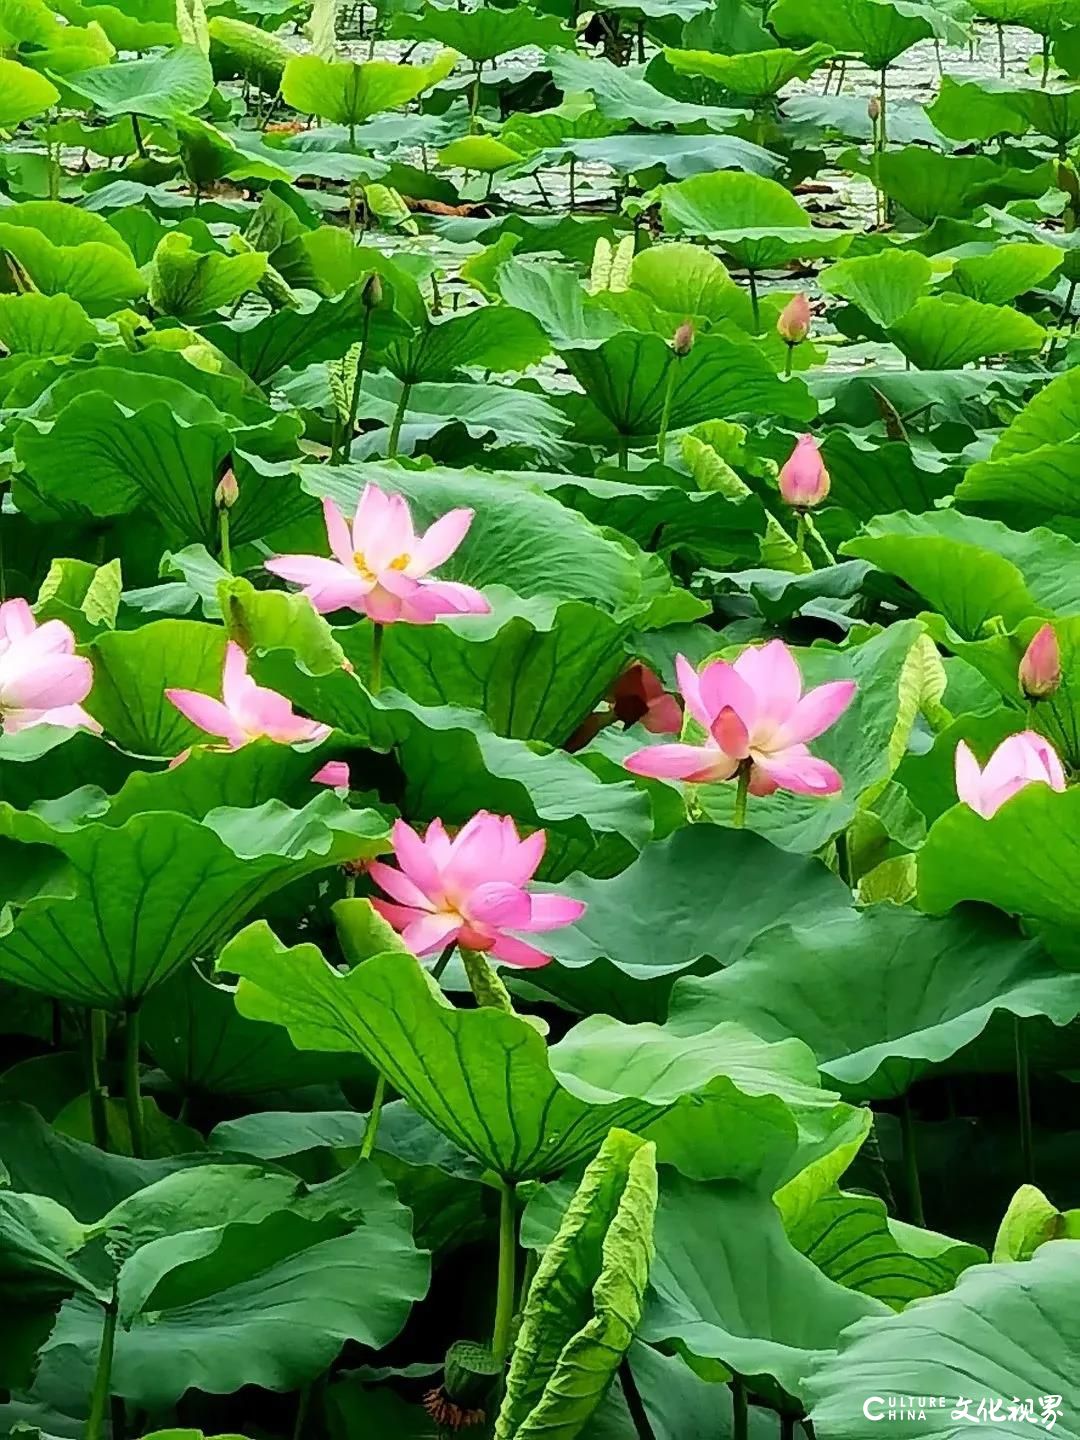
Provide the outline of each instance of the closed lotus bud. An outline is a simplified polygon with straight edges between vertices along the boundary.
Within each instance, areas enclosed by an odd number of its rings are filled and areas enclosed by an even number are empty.
[[[800,344],[805,339],[809,331],[812,318],[809,301],[804,293],[800,292],[791,299],[781,312],[777,320],[776,329],[781,338],[790,345]]]
[[[876,124],[881,114],[881,105],[879,97],[875,95],[870,97],[867,104],[867,113],[870,120]]]
[[[381,280],[377,273],[371,273],[364,283],[362,291],[362,299],[365,306],[369,309],[375,308],[382,302],[383,288]]]
[[[229,510],[235,505],[239,497],[239,487],[234,473],[231,467],[225,471],[218,484],[215,491],[215,504],[219,510]]]
[[[1052,625],[1045,623],[1035,635],[1027,647],[1019,667],[1019,681],[1022,691],[1029,699],[1036,700],[1048,697],[1059,688],[1062,677],[1060,650],[1056,634]]]
[[[778,482],[781,495],[788,504],[799,509],[808,509],[821,504],[829,494],[830,477],[821,457],[817,442],[811,434],[800,436],[791,455],[779,472]]]
[[[681,357],[688,355],[693,347],[695,336],[694,326],[690,320],[679,325],[674,334],[672,341],[672,348],[676,356]]]

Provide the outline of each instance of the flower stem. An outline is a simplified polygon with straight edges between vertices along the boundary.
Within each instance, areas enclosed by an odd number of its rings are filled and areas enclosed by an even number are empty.
[[[369,1159],[374,1149],[387,1088],[385,1076],[380,1070],[378,1075],[367,1126],[364,1134],[360,1151],[360,1158]]]
[[[106,1094],[101,1082],[101,1068],[106,1046],[106,1017],[103,1011],[92,1009],[87,1012],[84,1036],[86,1058],[89,1104],[92,1127],[93,1142],[99,1149],[108,1150],[108,1136]]]
[[[1026,1041],[1019,1016],[1014,1018],[1014,1031],[1022,1172],[1022,1180],[1026,1183],[1033,1183],[1033,1165],[1032,1124],[1030,1089],[1030,1075]]]
[[[442,950],[430,972],[432,978],[438,981],[441,977],[456,947],[456,941],[452,941]]]
[[[378,694],[381,688],[382,676],[382,651],[384,635],[384,626],[378,622],[373,622],[371,661],[369,680],[369,689],[371,694]]]
[[[909,1218],[916,1226],[925,1227],[925,1218],[919,1173],[913,1118],[908,1097],[904,1095],[901,1102],[901,1125],[904,1167],[907,1185],[909,1212]]]
[[[124,1084],[126,1109],[131,1137],[132,1153],[136,1158],[142,1158],[145,1150],[143,1112],[139,1071],[139,1013],[137,1007],[127,1011],[125,1027]]]
[[[514,1186],[510,1183],[501,1179],[500,1188],[498,1275],[495,1318],[493,1327],[492,1352],[497,1363],[504,1364],[510,1348],[510,1337],[513,1318],[516,1272],[516,1211]]]
[[[787,342],[786,349],[784,372],[784,377],[787,378],[791,376],[792,372],[793,359],[795,346],[791,342]]]
[[[755,335],[760,332],[760,315],[756,276],[754,270],[750,269],[748,273],[749,294],[751,303],[754,331]]]
[[[804,510],[797,510],[796,515],[796,532],[795,541],[797,554],[801,556],[805,555],[808,530],[807,515]]]
[[[735,828],[745,828],[750,774],[750,764],[744,761],[740,766],[737,778],[737,784],[733,817],[733,824]]]
[[[111,1377],[117,1320],[117,1303],[114,1286],[114,1293],[105,1310],[97,1364],[84,1440],[101,1440],[105,1433],[105,1424],[110,1405]]]
[[[515,1014],[509,993],[502,981],[481,953],[462,947],[460,952],[471,990],[479,1006],[498,1009],[510,1014]]]
[[[221,506],[219,513],[220,557],[223,568],[232,574],[229,510]]]
[[[368,305],[365,309],[360,350],[350,398],[349,411],[341,454],[338,459],[338,464],[348,458],[355,432],[360,392],[366,365],[372,310],[374,306]]]
[[[668,426],[673,392],[678,369],[678,357],[674,356],[670,357],[668,374],[658,434],[656,450],[657,458],[663,462],[665,451]]]
[[[747,1395],[744,1383],[737,1377],[733,1377],[731,1384],[733,1416],[732,1435],[734,1440],[748,1440],[748,1404]]]
[[[835,558],[821,534],[811,514],[806,513],[804,518],[807,531],[814,539],[822,553],[827,564],[832,565],[836,563]]]
[[[412,386],[410,381],[404,381],[402,386],[392,423],[388,442],[387,459],[395,459],[397,455],[400,433],[405,415]]]

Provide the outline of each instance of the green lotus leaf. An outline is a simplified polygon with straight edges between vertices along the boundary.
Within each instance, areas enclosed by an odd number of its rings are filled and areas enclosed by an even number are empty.
[[[307,1381],[331,1362],[347,1339],[378,1347],[392,1339],[428,1286],[429,1260],[412,1242],[411,1216],[373,1166],[361,1165],[322,1186],[305,1189],[286,1177],[240,1165],[210,1166],[171,1175],[129,1197],[97,1223],[102,1231],[122,1225],[135,1244],[119,1268],[117,1289],[123,1323],[118,1326],[111,1380],[113,1393],[154,1409],[171,1406],[190,1387],[221,1395],[237,1391],[250,1375],[268,1389],[287,1390]],[[65,1304],[42,1355],[35,1385],[46,1394],[58,1390],[84,1402],[92,1386],[102,1325],[102,1309],[86,1297]]]
[[[494,60],[499,55],[526,47],[546,49],[562,46],[571,50],[575,44],[573,35],[556,16],[539,14],[526,3],[503,9],[482,8],[470,11],[460,11],[426,3],[419,14],[408,16],[405,32],[411,41],[418,38],[436,41],[478,63]]]
[[[927,112],[934,125],[945,135],[953,139],[987,141],[999,136],[1025,134],[1031,122],[1017,99],[1020,93],[1014,86],[987,78],[970,79],[944,75],[942,79],[939,94]]]
[[[1042,1247],[1027,1265],[977,1265],[961,1276],[955,1291],[932,1297],[892,1318],[867,1317],[844,1332],[836,1354],[824,1357],[806,1386],[815,1430],[840,1440],[864,1440],[867,1422],[862,1403],[852,1404],[852,1395],[945,1396],[945,1405],[925,1411],[926,1421],[916,1421],[923,1434],[943,1440],[966,1433],[980,1401],[997,1404],[997,1430],[1016,1437],[1032,1433],[1031,1420],[1007,1418],[1014,1399],[1032,1398],[1036,1425],[1044,1414],[1055,1413],[1054,1432],[1068,1440],[1078,1432],[1060,1398],[1073,1394],[1077,1379],[1070,1295],[1080,1275],[1080,1245],[1064,1239]],[[1040,1397],[1055,1397],[1046,1411]],[[952,1420],[954,1410],[970,1417]]]
[[[586,966],[602,958],[610,960],[624,975],[640,980],[682,972],[705,960],[727,966],[739,959],[762,931],[784,923],[809,923],[812,916],[824,924],[845,914],[850,900],[845,886],[816,859],[785,855],[757,836],[742,836],[713,825],[696,824],[646,846],[635,861],[617,877],[599,880],[577,875],[561,883],[558,891],[586,901],[586,913],[573,925],[552,934],[546,942],[562,966]],[[773,877],[767,888],[754,879],[767,872]]]
[[[713,241],[738,264],[754,272],[794,260],[840,255],[847,249],[852,237],[848,232],[817,230],[795,197],[780,184],[763,176],[726,171],[692,177],[677,184],[660,186],[654,194],[660,205],[664,229],[672,233],[701,236]]]
[[[297,55],[287,62],[282,81],[282,95],[287,104],[300,111],[317,115],[336,124],[356,126],[378,113],[404,105],[447,77],[459,57],[452,51],[443,51],[427,64],[418,65],[376,60],[360,63],[352,61],[328,61],[313,55]]]
[[[745,112],[673,98],[656,87],[645,76],[646,67],[639,65],[618,66],[606,59],[590,59],[569,50],[558,49],[551,52],[545,59],[555,85],[567,95],[591,94],[601,115],[609,119],[631,121],[650,130],[665,125],[703,124],[710,130],[727,130],[732,128]]]
[[[441,149],[438,154],[439,164],[492,174],[511,165],[519,164],[522,159],[521,154],[494,136],[474,135],[457,139]],[[477,12],[464,12],[480,15],[500,12],[481,11]]]
[[[494,608],[490,616],[450,619],[431,627],[401,626],[390,628],[383,645],[382,680],[425,706],[454,705],[482,711],[497,734],[558,744],[565,741],[606,692],[624,666],[628,625],[581,601],[517,600],[509,591],[488,590]],[[371,625],[366,623],[335,633],[355,671],[366,681],[371,652]]]
[[[1032,784],[1016,795],[987,820],[965,805],[956,805],[934,822],[919,858],[919,904],[932,913],[941,913],[965,900],[978,900],[1035,924],[1054,950],[1067,954],[1075,950],[1080,870],[1080,843],[1077,839],[1076,819],[1080,808],[1080,791],[1074,788],[1058,794],[1044,784]],[[1045,861],[1052,854],[1052,869]]]
[[[5,0],[0,15],[0,48],[8,54],[18,54],[25,64],[37,71],[63,76],[87,67],[106,64],[115,52],[105,32],[95,22],[85,27],[63,23],[43,0]]]
[[[81,305],[67,295],[18,294],[0,296],[0,342],[10,353],[41,357],[70,355],[85,345],[98,343],[102,338]]]
[[[879,1321],[890,1313],[880,1300],[833,1282],[791,1244],[771,1199],[729,1182],[702,1184],[665,1174],[656,1216],[656,1257],[651,1274],[651,1293],[639,1333],[651,1343],[676,1344],[701,1359],[717,1361],[785,1409],[794,1409],[807,1393],[808,1372],[835,1351],[840,1333],[856,1321]]]
[[[1036,321],[1007,306],[990,305],[959,295],[922,297],[890,328],[889,335],[908,358],[922,370],[961,368],[972,361],[992,356],[1041,349],[1047,333]]]
[[[0,58],[0,94],[3,98],[0,102],[0,128],[12,129],[23,122],[42,113],[58,102],[60,95],[55,86],[44,76],[20,64],[14,59]]]
[[[678,73],[701,76],[716,82],[724,89],[733,93],[759,98],[774,95],[794,78],[806,80],[828,59],[835,53],[831,46],[818,43],[801,50],[778,48],[731,54],[715,54],[707,51],[683,50],[666,47],[664,53],[668,64]]]
[[[524,1304],[521,1324],[509,1361],[504,1394],[494,1428],[495,1440],[531,1440],[541,1435],[559,1440],[573,1440],[597,1407],[629,1347],[641,1315],[653,1250],[653,1228],[657,1194],[655,1148],[617,1128],[610,1132],[584,1174],[555,1235],[544,1251]]]
[[[843,260],[826,268],[820,278],[821,287],[828,294],[840,296],[856,305],[874,325],[887,330],[903,317],[927,293],[933,274],[933,267],[927,258],[915,251],[888,250],[877,254]]]
[[[966,1268],[986,1260],[986,1252],[980,1247],[891,1219],[883,1202],[875,1196],[836,1190],[819,1197],[795,1222],[787,1225],[788,1239],[831,1280],[882,1301],[895,1310],[901,1310],[914,1301],[950,1290]]]
[[[1074,439],[1080,432],[1080,379],[1071,370],[1052,379],[1012,418],[999,437],[992,453],[994,459],[1029,454],[1039,448]]]
[[[65,295],[94,312],[108,311],[144,292],[145,284],[126,245],[114,229],[98,217],[57,201],[32,201],[5,208],[0,224],[0,246],[25,270],[32,287],[50,296]]]
[[[376,853],[385,846],[386,823],[373,811],[350,811],[332,794],[322,793],[299,811],[275,801],[247,809],[223,808],[210,812],[202,822],[167,811],[137,814],[114,826],[98,801],[95,818],[78,825],[4,809],[0,814],[1,833],[25,845],[50,845],[69,861],[76,888],[73,898],[44,895],[24,905],[14,925],[0,942],[0,974],[28,988],[80,1004],[113,1010],[136,1005],[149,990],[192,957],[213,953],[242,917],[280,887],[315,870]]]
[[[948,623],[963,637],[977,639],[988,622],[999,616],[1009,629],[1033,615],[1080,614],[1080,549],[1067,537],[1041,529],[1019,534],[996,522],[940,510],[919,516],[900,512],[869,521],[862,535],[844,544],[843,552],[864,558],[901,579],[944,616]]]
[[[195,250],[190,237],[173,231],[162,238],[154,254],[149,273],[149,302],[160,313],[181,318],[206,315],[236,301],[259,285],[266,272],[266,256],[254,251],[232,255],[213,252],[201,253]]]
[[[122,0],[118,3],[111,3],[107,0],[64,0],[57,7],[69,22],[82,25],[97,24],[119,51],[136,51],[158,46],[176,46],[180,41],[175,6],[164,0]]]
[[[837,427],[826,432],[821,449],[831,478],[830,501],[842,506],[862,522],[899,510],[919,511],[932,509],[937,501],[952,494],[957,485],[958,472],[936,456],[917,450],[900,440],[876,444],[856,432]]]
[[[1080,1014],[1080,978],[1062,972],[1035,941],[1025,940],[997,920],[966,912],[937,921],[901,908],[875,907],[813,922],[780,923],[753,938],[738,964],[708,978],[682,980],[674,990],[670,1024],[679,1029],[708,1028],[720,1018],[731,1019],[772,1041],[794,1034],[813,1048],[825,1077],[851,1100],[886,1099],[901,1095],[922,1075],[949,1060],[953,1069],[964,1069],[963,1054],[1003,1010],[1022,1018],[1045,1014],[1057,1025],[1067,1024]],[[842,1012],[833,1003],[837,993],[847,997]]]
[[[986,155],[946,155],[915,145],[878,154],[872,169],[881,188],[905,210],[926,224],[941,218],[967,219],[979,204],[997,204],[1023,196],[1040,197],[1054,181],[1051,164],[1045,163],[1027,169]]]
[[[315,299],[305,296],[297,306],[259,315],[205,325],[202,332],[209,341],[258,384],[263,384],[284,368],[311,359],[339,358],[361,335],[365,311],[360,288],[357,284],[335,298]]]
[[[995,1241],[992,1258],[995,1263],[1012,1263],[1030,1260],[1038,1248],[1049,1241],[1063,1238],[1076,1239],[1080,1223],[1080,1212],[1073,1210],[1066,1212],[1059,1211],[1036,1186],[1025,1184],[1017,1190],[1000,1225]]]
[[[577,431],[582,439],[635,446],[656,439],[665,406],[669,375],[675,367],[667,419],[672,432],[706,420],[761,411],[802,421],[812,418],[816,406],[800,379],[781,380],[761,350],[748,339],[718,334],[700,335],[689,354],[678,358],[661,336],[627,332],[614,335],[595,348],[571,348],[563,351],[564,362],[587,394],[577,416]]]
[[[66,75],[64,84],[72,94],[108,118],[129,113],[166,121],[183,117],[201,108],[209,98],[213,87],[213,77],[208,59],[194,46],[182,45],[161,55],[117,63]]]
[[[1044,243],[1019,241],[997,247],[985,254],[966,255],[957,259],[950,273],[949,282],[963,293],[978,301],[999,306],[1004,305],[1040,285],[1060,267],[1065,253],[1056,246]]]
[[[870,68],[880,70],[920,41],[936,36],[944,38],[957,28],[945,8],[910,0],[824,0],[810,12],[796,0],[779,0],[769,16],[771,25],[783,39],[822,41],[840,51],[857,55]]]

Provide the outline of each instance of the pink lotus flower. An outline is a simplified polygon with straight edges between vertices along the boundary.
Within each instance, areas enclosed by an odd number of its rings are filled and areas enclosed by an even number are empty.
[[[653,733],[679,733],[682,726],[682,711],[676,699],[665,691],[661,679],[647,666],[638,662],[627,669],[616,682],[613,693],[613,709],[618,720],[627,725],[641,722],[645,729]]]
[[[777,320],[776,329],[783,340],[790,345],[801,343],[806,337],[809,331],[812,317],[809,301],[805,294],[800,292],[791,299],[781,312]]]
[[[75,654],[75,635],[65,623],[54,618],[38,626],[26,599],[13,599],[0,604],[0,719],[4,732],[12,734],[40,724],[101,731],[101,726],[80,705],[93,685],[93,670],[90,661]]]
[[[1062,764],[1053,747],[1041,734],[1028,730],[1008,737],[997,746],[984,768],[980,769],[978,762],[966,743],[960,740],[955,751],[955,780],[959,799],[986,819],[991,818],[1003,804],[1019,791],[1034,783],[1048,784],[1055,791],[1065,791],[1066,785]]]
[[[451,840],[440,820],[431,821],[423,838],[401,819],[396,822],[391,835],[399,870],[379,861],[370,862],[368,873],[396,903],[374,898],[372,904],[401,934],[406,944],[419,956],[429,955],[455,942],[467,949],[491,953],[495,959],[524,968],[537,968],[553,957],[506,932],[536,932],[559,928],[578,920],[586,908],[583,902],[551,894],[531,894],[526,889],[544,854],[547,834],[539,829],[522,840],[512,819],[480,811]]]
[[[226,649],[221,701],[200,692],[174,688],[165,689],[165,696],[188,720],[209,734],[223,739],[227,748],[238,749],[255,739],[266,738],[285,744],[322,739],[330,733],[330,727],[296,715],[287,699],[273,690],[260,686],[249,676],[247,656],[236,642],[229,642]]]
[[[365,487],[350,529],[334,502],[325,498],[323,508],[332,559],[302,555],[284,555],[266,562],[268,571],[301,586],[317,611],[323,614],[346,608],[362,612],[381,625],[400,621],[425,625],[444,615],[489,613],[490,605],[478,590],[463,584],[425,578],[458,548],[472,522],[474,511],[462,508],[447,512],[417,538],[406,499],[398,494],[388,495],[371,483]]]
[[[832,765],[811,755],[806,743],[823,733],[848,707],[856,690],[854,681],[829,682],[802,695],[802,677],[794,657],[783,642],[776,638],[763,646],[746,648],[733,664],[720,660],[709,662],[699,674],[681,654],[675,662],[680,688],[690,714],[708,732],[703,744],[661,744],[636,751],[623,762],[633,774],[707,784],[732,778],[746,760],[750,762],[749,793],[765,796],[779,789],[815,796],[837,793],[842,787],[841,778]]]
[[[350,784],[350,775],[348,763],[341,761],[327,761],[312,777],[313,782],[336,788],[348,788]]]
[[[1035,700],[1047,698],[1060,687],[1062,676],[1060,649],[1055,630],[1048,622],[1042,626],[1030,642],[1021,660],[1019,668],[1019,682],[1024,695],[1030,699]]]
[[[788,504],[796,508],[803,509],[815,507],[825,500],[830,490],[830,476],[822,460],[817,442],[811,434],[803,434],[798,439],[791,455],[779,472],[778,482],[781,495]]]

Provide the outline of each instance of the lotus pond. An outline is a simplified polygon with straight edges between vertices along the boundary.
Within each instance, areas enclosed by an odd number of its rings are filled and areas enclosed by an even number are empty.
[[[1080,618],[1080,0],[645,0],[336,4],[334,0],[0,0],[0,1434],[75,1440],[795,1440],[1080,1434]]]

